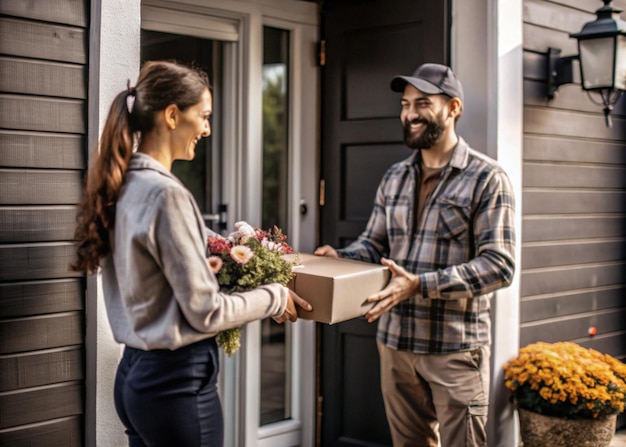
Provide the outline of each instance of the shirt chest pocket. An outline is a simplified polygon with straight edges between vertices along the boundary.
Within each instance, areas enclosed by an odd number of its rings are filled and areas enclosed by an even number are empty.
[[[467,240],[469,236],[470,226],[470,217],[471,211],[469,206],[465,203],[449,198],[443,198],[438,201],[439,209],[439,215],[437,229],[437,233],[440,238],[450,240]]]

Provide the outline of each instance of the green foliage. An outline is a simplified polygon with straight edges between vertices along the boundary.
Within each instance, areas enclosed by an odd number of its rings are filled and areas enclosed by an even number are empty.
[[[208,262],[216,276],[222,291],[226,293],[233,293],[249,291],[264,285],[276,283],[286,286],[293,276],[292,269],[292,263],[286,260],[282,256],[293,251],[285,241],[287,237],[276,227],[267,231],[252,227],[244,222],[238,222],[235,226],[237,230],[230,235],[228,239],[218,236],[209,237],[208,242],[209,257]],[[240,346],[241,328],[234,328],[218,333],[217,342],[229,356],[236,352]]]

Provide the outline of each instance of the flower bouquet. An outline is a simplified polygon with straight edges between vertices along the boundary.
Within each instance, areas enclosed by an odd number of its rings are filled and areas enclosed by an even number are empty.
[[[286,285],[293,277],[292,264],[281,256],[290,253],[292,249],[286,242],[286,237],[278,227],[267,230],[252,227],[247,222],[236,222],[235,231],[226,238],[217,235],[208,237],[209,265],[217,279],[222,291],[229,293],[247,291],[266,284],[276,283]],[[217,336],[217,342],[229,356],[236,352],[240,346],[241,328],[233,328],[220,332]]]
[[[568,419],[595,419],[624,412],[626,398],[626,365],[609,355],[569,342],[550,343],[538,342],[520,349],[518,356],[505,364],[505,386],[511,390],[519,408],[546,415]]]

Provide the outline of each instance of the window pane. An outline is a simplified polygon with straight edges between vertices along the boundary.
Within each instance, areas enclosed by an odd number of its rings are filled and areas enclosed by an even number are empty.
[[[175,60],[187,64],[194,64],[211,74],[212,42],[198,38],[167,33],[141,30],[141,62],[152,60]],[[172,171],[185,185],[193,194],[202,212],[210,212],[211,208],[210,199],[210,182],[208,175],[211,171],[210,162],[210,138],[203,138],[197,143],[195,160],[189,161],[178,160],[173,163]]]
[[[266,229],[276,225],[289,235],[287,226],[288,170],[288,126],[289,120],[288,99],[289,59],[288,61],[289,35],[287,31],[265,27],[264,32],[263,87],[263,165],[262,226]],[[290,418],[291,361],[289,355],[289,344],[290,334],[286,325],[279,325],[271,319],[265,319],[261,325],[261,378],[260,401],[260,424],[264,425]]]
[[[288,32],[266,27],[264,31],[263,97],[263,186],[262,213],[263,227],[268,228],[276,224],[288,235],[287,220],[288,162],[288,123],[289,119],[288,102]]]

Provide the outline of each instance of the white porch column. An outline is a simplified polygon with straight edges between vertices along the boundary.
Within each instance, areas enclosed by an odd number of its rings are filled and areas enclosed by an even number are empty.
[[[483,151],[501,164],[509,175],[516,195],[517,270],[512,286],[498,292],[492,304],[493,338],[490,408],[488,429],[489,445],[495,447],[516,447],[518,442],[516,417],[508,398],[509,394],[504,387],[502,367],[507,360],[516,354],[519,346],[519,304],[520,298],[519,275],[521,264],[522,147],[523,137],[523,0],[455,0],[453,4],[452,55],[452,66],[463,83],[465,92],[465,112],[459,122],[459,133],[476,149]]]
[[[140,59],[140,0],[93,0],[91,4],[91,17],[89,51],[88,137],[89,163],[93,162],[93,149],[96,145],[110,106],[115,96],[125,88],[128,79],[134,84],[138,74]],[[116,369],[121,353],[121,346],[114,341],[110,329],[104,305],[100,276],[95,274],[87,280],[86,313],[86,379],[85,431],[86,447],[104,446],[121,447],[128,444],[123,427],[116,414],[113,401],[113,388]]]

